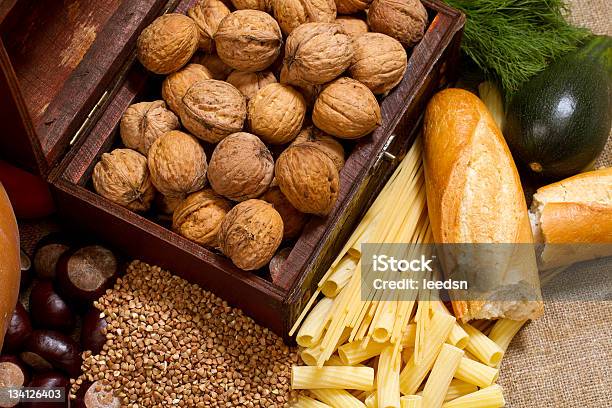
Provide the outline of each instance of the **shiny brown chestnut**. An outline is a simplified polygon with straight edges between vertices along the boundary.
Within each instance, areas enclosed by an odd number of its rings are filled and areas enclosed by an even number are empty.
[[[0,356],[0,388],[3,387],[14,389],[19,389],[29,382],[29,377],[28,371],[24,364],[16,357],[11,355]],[[6,398],[0,398],[0,408],[11,408],[17,406],[19,403],[19,398],[11,398],[9,394]]]
[[[54,369],[67,373],[71,377],[75,378],[80,374],[82,360],[80,351],[76,342],[71,338],[59,332],[46,330],[34,330],[20,355],[21,359],[35,371],[40,372],[50,371]]]
[[[100,381],[92,383],[86,381],[80,388],[72,405],[76,408],[121,408],[121,401],[118,397],[114,395],[113,391],[106,391]]]
[[[58,261],[62,254],[69,250],[71,246],[71,239],[65,235],[60,233],[53,233],[46,236],[39,241],[36,247],[32,261],[34,270],[37,276],[42,279],[54,279],[56,272],[56,266]]]
[[[3,353],[16,353],[24,346],[32,331],[32,327],[29,315],[21,303],[18,301],[8,326],[4,340],[4,344],[2,350]]]
[[[52,283],[48,281],[38,281],[33,287],[30,294],[29,303],[31,320],[35,328],[55,330],[66,332],[73,330],[76,324],[76,316],[65,301],[55,290]]]
[[[56,286],[59,292],[66,298],[81,306],[87,306],[103,295],[106,289],[110,288],[119,271],[119,261],[113,252],[108,249],[98,245],[93,245],[67,251],[60,258],[57,265]]]
[[[69,379],[62,373],[54,371],[49,371],[51,372],[36,373],[28,384],[28,387],[42,388],[44,389],[59,388],[63,388],[66,401],[62,402],[25,402],[21,404],[21,407],[26,408],[53,408],[66,407],[68,403],[67,401],[69,386]]]
[[[106,337],[104,330],[107,326],[107,322],[105,318],[101,316],[101,312],[94,308],[83,316],[81,339],[81,345],[83,350],[88,350],[95,354],[100,354],[106,341]]]

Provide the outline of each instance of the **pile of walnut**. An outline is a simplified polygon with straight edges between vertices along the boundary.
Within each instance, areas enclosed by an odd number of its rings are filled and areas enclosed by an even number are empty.
[[[220,250],[243,270],[255,270],[267,265],[283,241],[298,237],[309,213],[326,217],[334,207],[339,193],[339,173],[344,164],[344,149],[337,139],[356,139],[368,135],[381,124],[381,111],[376,95],[385,95],[401,82],[407,67],[406,47],[412,47],[423,37],[427,22],[427,12],[419,0],[239,0],[203,0],[184,14],[169,14],[159,17],[141,33],[137,43],[138,59],[149,71],[166,75],[161,92],[163,100],[136,103],[127,109],[119,126],[124,147],[103,155],[93,171],[93,185],[99,194],[133,211],[148,212],[155,201],[160,211],[173,215],[173,230],[202,245]],[[281,153],[275,159],[268,146]],[[214,150],[208,160],[206,150]]]

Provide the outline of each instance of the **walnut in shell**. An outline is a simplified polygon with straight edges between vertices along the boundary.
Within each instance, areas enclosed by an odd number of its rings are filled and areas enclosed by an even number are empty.
[[[206,80],[195,83],[187,92],[182,100],[180,115],[183,126],[200,139],[212,143],[218,142],[228,135],[242,130],[246,117],[246,99],[238,89],[226,82],[215,80]]]
[[[378,33],[367,33],[354,40],[355,53],[352,65],[349,69],[351,77],[367,86],[374,94],[383,94],[391,90],[401,82],[406,71],[407,65],[407,54],[401,43],[393,38],[384,34]]]
[[[258,91],[268,85],[277,82],[276,78],[273,73],[269,71],[253,72],[233,71],[228,77],[226,81],[235,87],[249,100],[256,95]]]
[[[208,174],[208,179],[213,189],[218,193],[234,201],[242,201],[252,198],[258,197],[267,190],[274,176],[274,162],[271,153],[262,141],[255,135],[244,132],[240,132],[231,135],[222,140],[216,147],[211,157]]]
[[[212,75],[212,79],[218,80],[225,81],[228,76],[233,70],[233,68],[226,64],[221,60],[217,54],[207,54],[197,53],[192,59],[192,63],[198,64],[204,66]]]
[[[406,47],[411,47],[417,44],[421,40],[424,35],[428,20],[427,11],[420,0],[373,0],[368,12],[368,22],[372,31],[386,34],[396,39]]]
[[[307,216],[296,209],[283,194],[277,186],[269,189],[261,198],[263,200],[273,205],[280,215],[283,221],[284,228],[283,239],[292,239],[299,236],[307,220]]]
[[[339,24],[344,28],[345,32],[351,36],[354,40],[361,35],[369,32],[369,28],[366,21],[360,18],[352,16],[338,16],[335,22]]]
[[[381,124],[381,114],[380,107],[373,93],[365,85],[351,78],[341,78],[329,84],[319,95],[313,109],[312,120],[316,127],[331,135],[345,139],[353,139],[362,137],[370,133]]]
[[[331,211],[337,199],[339,190],[339,176],[338,171],[331,158],[318,147],[308,142],[288,147],[278,158],[275,168],[276,179],[281,190],[293,206],[301,212],[325,216]]]
[[[295,138],[302,127],[306,113],[306,104],[304,99],[300,92],[288,85],[276,83],[267,86],[262,89],[249,101],[248,108],[248,117],[250,130],[261,138],[264,142],[272,144],[284,144],[289,142]]]
[[[337,8],[339,14],[353,14],[362,11],[366,10],[371,4],[372,0],[335,0]]]
[[[116,203],[133,211],[146,211],[150,208],[155,192],[147,166],[147,160],[145,156],[131,149],[116,149],[110,153],[104,153],[99,162],[95,165],[93,173],[93,182],[94,188],[98,194]]]
[[[232,207],[230,202],[210,189],[205,189],[191,194],[176,207],[173,216],[173,230],[185,237],[199,244],[211,247],[217,247],[217,237],[221,224],[227,213]]]
[[[195,137],[177,130],[166,133],[156,140],[151,147],[148,158],[148,165],[151,175],[152,182],[159,192],[167,196],[179,197],[201,189],[205,185],[207,168],[206,157],[204,150]]]
[[[310,126],[303,129],[292,143],[292,145],[295,145],[308,142],[317,147],[331,158],[338,171],[342,169],[345,163],[345,154],[342,145],[335,139],[313,126]]]
[[[283,222],[280,215],[271,204],[261,200],[251,199],[237,205],[229,211],[222,223],[218,236],[218,240],[221,251],[232,260],[237,267],[244,270],[256,270],[266,265],[274,255],[283,239]]]
[[[203,0],[188,10],[187,15],[196,22],[199,32],[199,48],[205,52],[210,53],[214,51],[214,36],[221,21],[225,17],[230,14],[230,11],[222,1],[218,0]]]
[[[278,22],[284,34],[288,35],[296,28],[304,23],[313,22],[334,22],[337,12],[334,0],[274,0],[273,4],[274,16]]]
[[[197,82],[208,79],[212,79],[213,75],[207,68],[199,64],[190,63],[180,70],[166,77],[162,84],[162,96],[172,111],[173,111],[179,114],[182,103],[182,99],[185,95],[190,87]]]
[[[333,80],[345,71],[350,65],[354,52],[351,38],[344,30],[341,25],[334,23],[306,23],[295,29],[287,39],[281,82],[302,86],[306,84],[322,84]]]
[[[189,61],[197,49],[199,38],[198,27],[192,19],[184,15],[175,13],[169,13],[159,17],[143,30],[137,41],[137,53],[139,61],[149,70],[158,74],[168,74],[177,71]]]
[[[258,10],[270,13],[272,10],[272,0],[231,0],[235,8],[239,10],[245,9]]]
[[[129,148],[134,149],[147,156],[150,147],[155,140],[163,134],[171,130],[179,129],[180,125],[179,121],[175,114],[168,110],[164,101],[154,101],[137,103],[130,106],[123,115],[120,124],[120,135],[124,145]]]
[[[254,72],[264,70],[274,63],[280,53],[283,40],[281,30],[276,21],[267,13],[255,10],[239,10],[232,13],[221,22],[215,35],[215,41],[218,56],[228,65],[237,70],[248,72]]]

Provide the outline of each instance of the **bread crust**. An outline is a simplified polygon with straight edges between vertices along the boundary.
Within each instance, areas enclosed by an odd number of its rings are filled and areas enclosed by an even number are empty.
[[[427,107],[424,123],[424,160],[429,214],[436,243],[534,243],[526,204],[518,172],[504,138],[484,104],[473,93],[458,89],[446,89],[434,96]],[[465,321],[477,318],[537,318],[543,313],[542,302],[529,302],[523,306],[504,304],[492,308],[484,301],[454,301],[453,306],[456,316]],[[539,284],[535,251],[532,259],[525,260],[525,278],[539,294]],[[503,272],[499,278],[502,287]]]
[[[0,184],[0,293],[0,351],[2,348],[4,337],[14,310],[19,292],[20,276],[21,271],[20,266],[19,236],[17,224],[9,199],[1,183]]]

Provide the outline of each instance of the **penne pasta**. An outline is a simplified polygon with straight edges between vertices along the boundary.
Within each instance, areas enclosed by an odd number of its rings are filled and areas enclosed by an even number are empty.
[[[470,335],[466,350],[472,354],[482,362],[493,367],[500,363],[504,353],[500,346],[480,331],[469,324],[461,324],[462,328]]]
[[[526,320],[521,321],[517,321],[508,319],[500,319],[495,323],[490,332],[489,337],[494,342],[505,352],[509,346],[511,342],[514,337],[518,332],[522,326],[526,323]]]
[[[304,321],[296,336],[296,340],[299,345],[303,347],[311,347],[317,344],[320,340],[326,325],[328,321],[327,317],[333,305],[333,299],[327,297],[320,300]]]
[[[378,408],[400,408],[400,396],[399,381],[400,367],[399,354],[394,354],[394,346],[388,345],[382,352],[379,358],[377,374],[377,394],[376,396]]]
[[[334,298],[349,282],[357,266],[358,259],[347,254],[342,259],[339,264],[335,266],[333,272],[329,278],[325,281],[321,287],[321,290],[324,295],[330,298]]]
[[[478,390],[477,386],[458,379],[453,379],[450,384],[446,395],[444,399],[445,402],[452,400],[464,395],[474,392]]]
[[[499,408],[505,406],[505,402],[502,388],[498,385],[494,385],[487,387],[473,393],[468,394],[445,403],[441,408]]]
[[[374,369],[369,367],[335,366],[322,367],[300,366],[293,366],[291,374],[292,389],[350,389],[366,391],[372,390],[374,386]]]
[[[360,363],[380,354],[388,345],[388,343],[380,343],[372,341],[368,342],[367,346],[363,347],[362,341],[354,341],[343,345],[338,348],[338,354],[342,362],[346,365],[352,366]]]
[[[356,397],[351,394],[347,391],[342,389],[316,389],[310,391],[316,398],[324,402],[332,407],[360,408],[364,408],[367,406]]]
[[[400,398],[401,408],[425,408],[422,404],[423,399],[422,396],[414,395],[408,395]]]
[[[487,387],[493,384],[497,379],[499,374],[499,370],[468,358],[464,357],[461,361],[459,366],[455,374],[455,378],[456,378],[479,387]]]
[[[430,328],[426,333],[423,349],[422,357],[418,365],[415,361],[415,357],[414,352],[400,375],[400,389],[402,394],[406,395],[411,394],[415,394],[421,384],[434,363],[442,346],[448,337],[456,320],[453,316],[437,311],[431,317]]]
[[[457,369],[462,359],[464,354],[463,350],[448,344],[444,344],[433,367],[423,390],[423,405],[428,408],[439,408],[442,406],[450,384]]]
[[[331,406],[304,395],[299,395],[297,401],[290,405],[291,408],[333,408]]]

